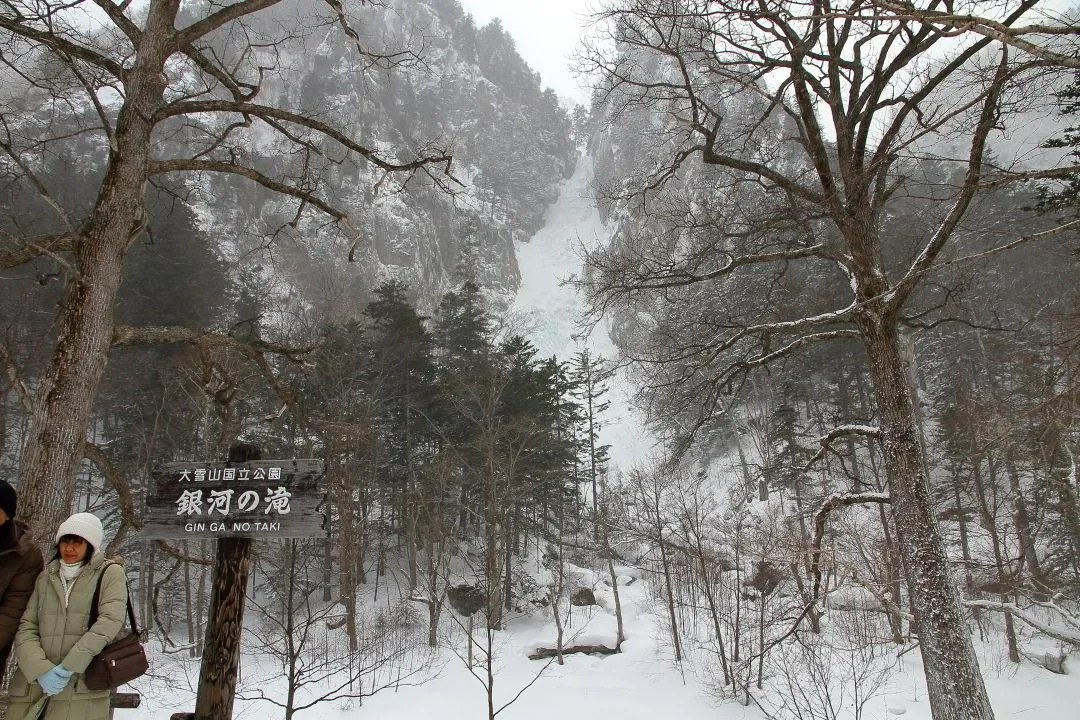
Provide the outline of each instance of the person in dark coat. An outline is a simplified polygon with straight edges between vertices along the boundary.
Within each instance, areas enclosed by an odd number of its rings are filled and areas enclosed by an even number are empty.
[[[32,594],[37,576],[45,566],[40,548],[33,542],[27,525],[14,519],[17,513],[17,492],[7,481],[0,480],[0,685],[2,683],[11,653],[13,641],[22,615]]]

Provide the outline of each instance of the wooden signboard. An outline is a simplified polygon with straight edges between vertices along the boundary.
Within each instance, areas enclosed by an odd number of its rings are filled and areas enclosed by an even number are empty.
[[[194,539],[240,537],[255,538],[314,538],[326,536],[324,504],[325,495],[320,483],[326,473],[321,459],[290,459],[286,460],[258,460],[239,463],[213,462],[176,462],[163,464],[152,470],[141,537],[152,539]]]

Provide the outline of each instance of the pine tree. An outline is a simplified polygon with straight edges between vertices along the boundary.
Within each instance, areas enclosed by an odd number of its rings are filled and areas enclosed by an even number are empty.
[[[599,482],[607,473],[610,445],[599,444],[599,432],[602,426],[600,418],[610,406],[610,401],[603,399],[609,390],[609,383],[614,371],[610,364],[601,356],[593,357],[588,348],[582,348],[574,358],[570,377],[573,384],[572,394],[580,401],[584,428],[580,452],[585,472],[584,481],[589,484],[592,505],[593,531],[594,542],[599,542],[598,504]]]
[[[418,545],[417,509],[423,484],[420,477],[427,458],[432,454],[436,436],[433,424],[436,374],[431,335],[408,297],[409,287],[397,281],[387,281],[375,289],[375,298],[364,310],[371,323],[366,339],[364,356],[366,383],[375,405],[377,432],[384,450],[379,462],[377,478],[388,494],[388,505],[396,510],[397,518],[404,524],[410,560],[410,579],[415,587],[417,566],[415,549]]]
[[[1065,178],[1062,184],[1051,186],[1044,185],[1039,188],[1039,200],[1033,208],[1041,212],[1068,212],[1075,213],[1080,205],[1080,174],[1074,173]],[[1068,157],[1074,165],[1080,160],[1080,126],[1069,126],[1064,129],[1061,135],[1044,143],[1043,147],[1047,149],[1069,149]],[[1073,83],[1057,94],[1061,116],[1074,116],[1080,109],[1080,73],[1078,73]]]

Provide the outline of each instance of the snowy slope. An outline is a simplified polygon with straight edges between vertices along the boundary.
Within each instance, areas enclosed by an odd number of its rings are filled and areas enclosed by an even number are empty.
[[[511,310],[512,321],[538,348],[542,357],[558,356],[560,360],[568,360],[583,347],[588,347],[593,355],[614,359],[618,353],[607,333],[606,325],[600,324],[585,338],[578,321],[583,315],[584,303],[575,287],[563,283],[579,274],[582,266],[581,247],[592,248],[606,240],[609,232],[595,207],[590,190],[593,173],[592,157],[581,156],[574,173],[565,184],[556,203],[546,213],[544,226],[527,242],[516,244],[517,258],[522,280]],[[611,445],[611,457],[616,467],[625,471],[647,457],[653,442],[632,411],[629,386],[619,377],[609,393],[611,403],[601,435],[601,441]]]

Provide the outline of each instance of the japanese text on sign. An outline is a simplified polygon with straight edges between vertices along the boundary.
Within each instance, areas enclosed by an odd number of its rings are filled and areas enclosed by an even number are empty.
[[[250,480],[255,481],[266,480],[271,481],[280,480],[282,476],[282,467],[256,468],[189,468],[182,470],[179,478],[179,482],[214,482],[239,480],[244,481]]]
[[[225,516],[229,515],[235,490],[231,489],[219,490],[211,490],[205,499],[202,489],[184,490],[176,501],[178,515],[202,515],[205,507],[205,514],[209,516],[215,513]],[[246,490],[237,497],[235,509],[244,513],[255,511],[264,503],[263,514],[275,513],[281,515],[289,514],[291,493],[283,487],[267,488],[265,496],[261,498],[257,490]]]

